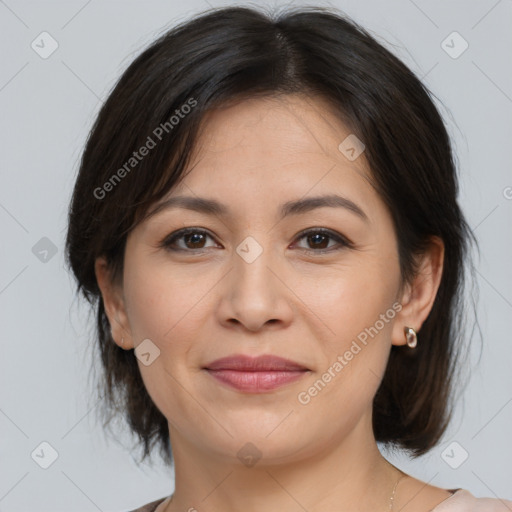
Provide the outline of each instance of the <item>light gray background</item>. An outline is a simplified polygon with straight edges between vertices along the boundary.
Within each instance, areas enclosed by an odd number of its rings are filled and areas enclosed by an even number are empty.
[[[173,475],[162,466],[136,465],[129,451],[106,438],[95,418],[88,377],[93,323],[84,305],[73,299],[74,283],[64,267],[63,250],[68,202],[85,139],[103,100],[123,70],[141,50],[167,28],[205,8],[233,4],[213,1],[26,1],[0,0],[0,33],[2,53],[0,76],[1,141],[0,164],[1,179],[0,200],[1,249],[0,284],[1,340],[0,377],[0,511],[124,511],[173,492]],[[476,495],[512,499],[512,383],[511,360],[512,275],[511,264],[512,177],[509,154],[512,140],[511,1],[340,0],[332,3],[378,36],[380,41],[405,61],[448,108],[443,113],[454,140],[461,173],[461,204],[482,248],[475,285],[481,290],[478,311],[483,340],[482,354],[477,336],[470,352],[471,381],[458,403],[457,414],[440,446],[416,461],[394,455],[389,460],[414,476],[444,488],[466,488]],[[58,452],[59,457],[48,469],[42,469],[30,455],[45,440]],[[467,50],[454,60],[440,44],[455,30],[470,44]],[[30,45],[45,30],[58,42],[58,49],[45,60]],[[56,246],[57,253],[42,262],[31,249],[45,236]],[[459,461],[463,453],[455,441],[469,453],[469,458],[455,470],[445,461]],[[452,52],[461,48],[461,41],[448,39]]]

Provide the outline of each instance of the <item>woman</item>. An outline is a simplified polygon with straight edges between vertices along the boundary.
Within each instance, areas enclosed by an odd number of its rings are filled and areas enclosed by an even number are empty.
[[[105,379],[105,407],[124,411],[131,430],[141,438],[146,458],[157,442],[166,461],[175,467],[175,492],[137,509],[144,512],[302,510],[435,512],[512,509],[512,501],[476,498],[466,489],[445,489],[427,484],[393,466],[379,452],[377,441],[421,456],[436,445],[447,428],[462,324],[460,300],[471,234],[457,202],[457,180],[448,134],[427,90],[409,69],[360,27],[339,13],[313,8],[286,11],[276,18],[250,8],[226,8],[207,12],[163,35],[131,64],[103,106],[85,148],[70,210],[66,252],[80,290],[97,308],[97,332]]]

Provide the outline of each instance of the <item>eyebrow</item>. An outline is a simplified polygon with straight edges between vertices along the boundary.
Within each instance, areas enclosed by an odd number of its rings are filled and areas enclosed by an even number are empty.
[[[368,223],[369,219],[365,212],[355,203],[348,198],[333,194],[304,198],[284,203],[280,208],[281,219],[291,215],[297,215],[306,213],[318,208],[326,207],[337,208],[344,208],[355,214],[363,220]],[[226,216],[230,214],[228,206],[213,199],[189,196],[173,196],[158,204],[155,209],[148,214],[146,218],[152,217],[163,210],[173,208],[182,208],[209,215],[222,216]]]

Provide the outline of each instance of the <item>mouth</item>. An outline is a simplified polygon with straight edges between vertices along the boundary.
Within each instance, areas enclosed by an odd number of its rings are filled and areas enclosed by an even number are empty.
[[[294,382],[312,371],[303,365],[290,360],[271,355],[265,355],[257,357],[253,357],[242,355],[235,355],[213,361],[203,368],[207,373],[218,381],[232,388],[249,393],[261,393],[271,391],[286,384]]]

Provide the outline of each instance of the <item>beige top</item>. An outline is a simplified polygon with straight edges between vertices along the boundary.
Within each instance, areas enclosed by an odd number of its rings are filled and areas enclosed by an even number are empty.
[[[505,499],[482,497],[484,498],[477,498],[467,490],[459,489],[451,496],[436,506],[431,512],[512,512],[512,501]]]
[[[477,498],[467,490],[461,489],[450,490],[453,494],[435,507],[429,512],[512,512],[512,501],[504,499],[492,498]],[[154,512],[160,503],[161,503],[168,497],[164,497],[129,512]]]

